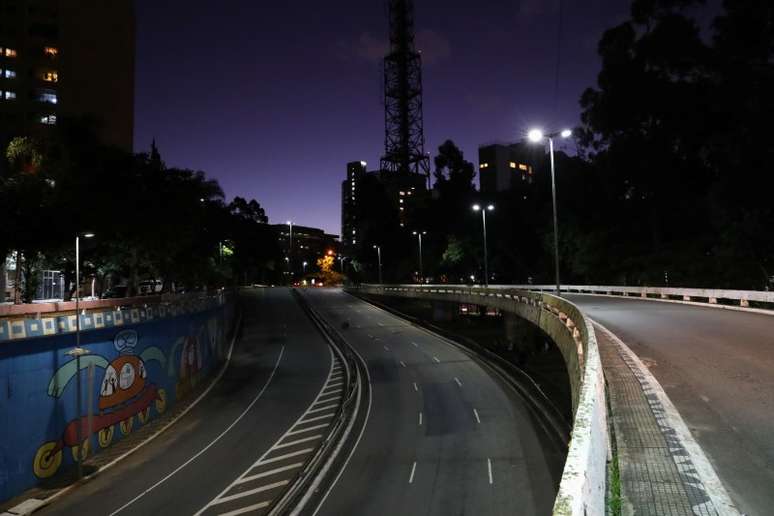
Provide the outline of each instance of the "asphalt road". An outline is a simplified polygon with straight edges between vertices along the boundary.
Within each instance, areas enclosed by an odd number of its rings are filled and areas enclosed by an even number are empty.
[[[488,372],[483,366],[455,347],[399,318],[338,290],[308,290],[311,305],[337,328],[347,319],[351,326],[341,332],[367,362],[372,390],[370,413],[362,437],[338,481],[319,507],[318,514],[335,516],[354,515],[531,515],[550,514],[565,458],[563,451],[555,449],[531,415],[523,400]]]
[[[291,428],[298,428],[298,420],[315,400],[331,374],[332,356],[327,344],[287,289],[257,289],[246,293],[243,337],[236,343],[230,366],[217,385],[201,402],[164,434],[122,462],[43,510],[42,514],[115,515],[192,515],[203,508],[231,485],[239,477],[253,468]],[[257,507],[276,496],[284,487],[282,482],[264,480],[251,496],[239,496],[214,509],[233,510],[253,504]]]
[[[582,295],[567,295],[569,299],[578,304],[587,314],[610,329],[639,356],[661,384],[711,461],[733,500],[741,511],[749,515],[771,515],[774,507],[774,316],[671,303]]]

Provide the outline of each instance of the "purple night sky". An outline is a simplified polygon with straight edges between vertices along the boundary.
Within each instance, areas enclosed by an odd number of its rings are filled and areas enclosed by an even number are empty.
[[[381,60],[386,48],[387,26],[384,1],[341,0],[334,2],[294,2],[177,0],[165,2],[137,0],[137,46],[135,151],[145,151],[154,136],[167,165],[200,169],[219,180],[229,200],[236,195],[259,200],[272,222],[291,221],[340,233],[340,186],[347,161],[366,160],[370,169],[376,167],[383,148],[383,124]],[[416,0],[417,47],[423,52],[426,149],[433,157],[439,144],[448,137],[462,147],[467,158],[477,164],[477,146],[485,142],[517,140],[531,124],[551,128],[579,123],[578,98],[585,87],[594,85],[599,68],[596,47],[602,31],[626,18],[630,2],[623,0],[587,0],[564,2],[558,89],[555,93],[558,0],[479,0],[475,2],[440,0]]]

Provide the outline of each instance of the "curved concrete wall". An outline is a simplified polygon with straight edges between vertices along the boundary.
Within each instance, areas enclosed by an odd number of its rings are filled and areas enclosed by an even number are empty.
[[[23,337],[0,343],[0,496],[0,500],[11,498],[39,482],[60,474],[73,464],[78,448],[78,426],[88,454],[92,454],[110,446],[167,411],[179,400],[187,396],[223,359],[227,350],[226,337],[232,327],[234,303],[221,296],[209,303],[183,311],[167,311],[164,315],[144,311],[145,317],[111,319],[111,323],[99,326],[84,324],[84,320],[99,316],[94,314],[82,315],[81,347],[90,352],[80,359],[80,370],[67,352],[75,347],[75,335],[71,333]],[[80,413],[76,399],[78,378],[82,389]],[[86,440],[89,411],[93,414],[91,425],[92,437]],[[93,372],[92,391],[88,389],[90,368]]]
[[[574,304],[550,294],[503,288],[491,289],[460,286],[365,285],[353,290],[373,295],[413,298],[483,305],[497,308],[505,312],[513,313],[537,326],[555,342],[564,357],[570,381],[574,415],[572,435],[567,458],[554,507],[554,515],[578,515],[605,514],[606,468],[609,444],[604,379],[594,329],[590,322]]]

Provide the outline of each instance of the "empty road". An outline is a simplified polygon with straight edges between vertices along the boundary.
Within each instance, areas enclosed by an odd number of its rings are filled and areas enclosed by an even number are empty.
[[[551,512],[565,458],[565,451],[555,449],[531,415],[523,400],[475,360],[445,341],[365,302],[334,289],[310,290],[307,294],[313,307],[335,327],[348,320],[351,327],[340,332],[367,362],[372,388],[370,414],[361,439],[338,481],[319,508],[319,515],[446,515],[461,514],[492,515],[547,515]]]
[[[764,516],[772,513],[774,505],[774,316],[681,304],[587,295],[566,295],[589,315],[612,331],[636,353],[658,380],[690,428],[692,433],[709,457],[732,498],[741,511],[749,515]]]

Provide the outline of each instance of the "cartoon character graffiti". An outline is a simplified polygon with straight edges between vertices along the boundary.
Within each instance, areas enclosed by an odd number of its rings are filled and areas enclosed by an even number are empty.
[[[159,348],[152,346],[144,349],[138,357],[133,353],[138,341],[137,331],[125,329],[114,337],[114,346],[119,353],[118,357],[111,362],[99,355],[85,355],[80,360],[80,369],[85,369],[92,365],[104,369],[98,401],[99,412],[93,416],[91,431],[96,434],[99,446],[105,448],[111,444],[117,424],[124,436],[132,431],[134,415],[138,416],[140,423],[144,424],[150,418],[150,407],[155,404],[156,411],[160,414],[166,410],[166,391],[147,382],[147,362],[155,360],[164,368],[167,359]],[[88,436],[88,416],[80,415],[67,424],[61,438],[56,441],[49,441],[40,446],[34,458],[33,471],[38,478],[47,478],[55,474],[61,464],[63,448],[70,447],[74,458],[89,456],[90,441],[86,437],[82,443],[78,442],[78,424],[81,436]],[[48,388],[48,394],[55,398],[60,398],[71,379],[78,374],[76,360],[71,360],[58,369],[51,379]]]
[[[173,355],[178,347],[181,347],[180,361],[178,372],[178,380],[176,386],[176,399],[183,399],[198,383],[203,364],[202,347],[199,338],[204,329],[202,326],[197,334],[191,326],[190,335],[178,338],[173,348]],[[170,376],[174,366],[170,362]]]

